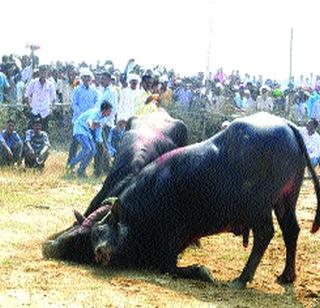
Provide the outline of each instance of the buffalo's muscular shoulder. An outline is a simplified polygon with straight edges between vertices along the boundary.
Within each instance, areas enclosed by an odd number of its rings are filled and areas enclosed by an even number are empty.
[[[187,128],[181,120],[173,119],[166,111],[162,110],[146,116],[137,118],[133,118],[130,122],[130,129],[125,133],[122,141],[114,164],[99,193],[94,197],[84,215],[87,216],[100,206],[100,205],[107,197],[119,195],[128,184],[134,176],[138,174],[143,167],[163,154],[173,149],[187,145],[188,140],[187,133]]]
[[[195,239],[207,235],[228,231],[238,234],[243,233],[246,240],[248,229],[253,231],[253,247],[249,258],[240,276],[233,282],[233,286],[242,287],[253,278],[256,269],[274,233],[272,217],[273,208],[283,234],[287,252],[286,264],[283,272],[278,281],[284,283],[292,282],[295,278],[295,263],[296,245],[299,232],[299,227],[296,219],[295,208],[303,179],[305,166],[310,170],[317,193],[318,203],[317,214],[314,224],[315,230],[320,222],[319,208],[320,192],[319,184],[299,132],[294,125],[280,118],[264,113],[255,115],[234,121],[229,128],[208,140],[201,143],[172,150],[162,155],[142,169],[136,177],[119,195],[119,202],[104,222],[92,227],[92,241],[94,253],[99,259],[115,264],[121,264],[158,269],[185,278],[194,278],[211,281],[211,276],[204,268],[194,266],[183,268],[177,266],[177,256]]]

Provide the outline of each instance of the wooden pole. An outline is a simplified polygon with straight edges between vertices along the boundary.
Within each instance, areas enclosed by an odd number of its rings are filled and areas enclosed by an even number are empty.
[[[291,81],[292,75],[292,57],[293,41],[293,28],[291,28],[290,43],[290,60],[289,75],[289,82]]]

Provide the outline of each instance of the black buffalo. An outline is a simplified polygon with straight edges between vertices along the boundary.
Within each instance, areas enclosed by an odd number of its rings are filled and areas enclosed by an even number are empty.
[[[119,150],[112,168],[105,181],[102,188],[92,201],[84,214],[86,217],[99,207],[104,200],[110,197],[119,195],[136,174],[137,175],[143,167],[163,154],[179,147],[186,146],[188,141],[187,129],[184,123],[180,120],[172,118],[165,110],[160,111],[141,117],[131,119],[128,124],[128,130],[125,134],[121,143]]]
[[[312,231],[316,233],[320,224],[320,186],[316,175],[311,165],[304,143],[296,127],[280,118],[264,113],[260,113],[252,116],[236,120],[227,129],[215,136],[201,143],[177,149],[164,154],[143,169],[118,197],[111,210],[107,209],[103,212],[108,214],[103,218],[95,213],[90,214],[99,216],[90,227],[87,232],[71,236],[64,234],[77,250],[69,252],[68,257],[76,261],[90,262],[95,260],[106,265],[124,265],[139,268],[150,268],[181,277],[212,281],[210,273],[203,267],[194,266],[184,267],[177,267],[177,256],[195,239],[222,232],[245,233],[252,229],[253,235],[253,247],[248,260],[240,276],[232,282],[232,286],[243,287],[252,280],[257,267],[274,233],[272,214],[273,209],[281,228],[286,248],[286,264],[283,272],[278,278],[279,283],[292,283],[295,278],[295,264],[296,248],[299,231],[295,209],[306,165],[311,173],[317,196],[318,204]],[[44,250],[47,256],[53,251],[57,254],[62,246],[59,238],[54,241],[47,242]]]
[[[130,119],[127,124],[126,131],[120,145],[119,150],[113,165],[101,189],[91,202],[83,217],[79,212],[75,211],[77,222],[71,227],[51,236],[49,240],[45,245],[44,254],[49,257],[84,262],[91,262],[93,255],[88,251],[84,251],[78,250],[80,246],[90,242],[89,235],[90,230],[94,223],[100,220],[103,212],[104,216],[110,208],[110,204],[106,200],[110,197],[119,195],[136,175],[149,163],[159,157],[164,153],[168,152],[176,148],[187,145],[188,141],[188,134],[186,125],[181,120],[172,118],[165,110],[161,109],[159,111],[151,114],[140,117],[134,117]],[[47,244],[52,242],[52,246]]]

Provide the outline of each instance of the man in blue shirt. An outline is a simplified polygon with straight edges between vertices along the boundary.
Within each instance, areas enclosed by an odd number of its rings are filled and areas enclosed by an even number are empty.
[[[6,76],[3,72],[0,72],[0,103],[3,103],[4,102],[4,98],[5,90],[10,87],[10,85]]]
[[[116,113],[118,112],[118,94],[116,88],[112,84],[112,80],[111,75],[107,72],[103,72],[100,77],[100,84],[103,88],[103,92],[100,99],[98,101],[96,107],[99,108],[102,101],[107,100],[112,106],[112,111],[109,117],[104,120],[103,126],[103,130],[105,138],[104,139],[106,142],[111,126],[112,128],[115,124]],[[96,154],[94,157],[94,176],[99,177],[103,173],[107,173],[109,169],[109,158],[106,158],[104,154],[104,149],[101,143],[96,142]]]
[[[110,156],[113,157],[115,157],[118,151],[119,145],[122,139],[125,132],[126,121],[124,120],[120,120],[117,125],[110,130],[107,142],[108,151]]]
[[[49,151],[51,147],[49,140],[48,134],[42,130],[42,121],[41,117],[37,116],[33,121],[32,128],[26,131],[24,151],[25,167],[30,168],[37,168],[43,170],[47,159],[49,155]]]
[[[87,68],[82,68],[80,72],[80,76],[83,83],[76,88],[75,88],[71,96],[71,103],[73,114],[72,122],[74,126],[74,122],[86,111],[95,107],[98,101],[98,94],[94,87],[91,84],[93,76],[92,72]],[[74,137],[69,150],[69,155],[67,164],[69,164],[71,159],[75,156],[78,148],[79,143],[76,142],[76,138],[75,140]]]
[[[17,132],[14,129],[15,124],[12,120],[8,120],[7,123],[6,129],[0,132],[0,165],[12,165],[16,162],[21,165],[22,156],[23,144],[21,139]]]
[[[80,144],[81,144],[82,148],[80,152],[74,157],[70,161],[67,166],[68,172],[72,172],[77,164],[80,163],[79,169],[77,171],[77,175],[80,177],[87,177],[86,169],[90,162],[93,157],[96,153],[95,141],[101,144],[103,143],[102,134],[102,126],[105,118],[111,115],[112,109],[112,105],[106,100],[101,103],[100,109],[92,108],[85,112],[74,122],[73,133],[73,139]]]

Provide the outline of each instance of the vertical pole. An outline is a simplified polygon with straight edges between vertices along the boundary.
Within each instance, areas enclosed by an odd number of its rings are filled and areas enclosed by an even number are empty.
[[[208,45],[207,56],[207,60],[206,75],[207,79],[209,78],[210,70],[210,69],[212,65],[211,61],[212,53],[212,33],[213,33],[212,29],[213,19],[212,21],[213,4],[213,0],[209,0],[209,7],[210,13],[209,11],[210,16],[209,23],[209,36]]]
[[[292,79],[292,58],[293,40],[293,28],[291,28],[290,39],[290,56],[289,73],[289,83],[291,83]],[[289,93],[288,98],[288,103],[286,109],[286,115],[288,116],[293,103],[293,98],[292,93]]]
[[[289,81],[291,81],[292,75],[292,56],[293,40],[293,28],[291,28],[290,43],[290,61],[289,76]]]

